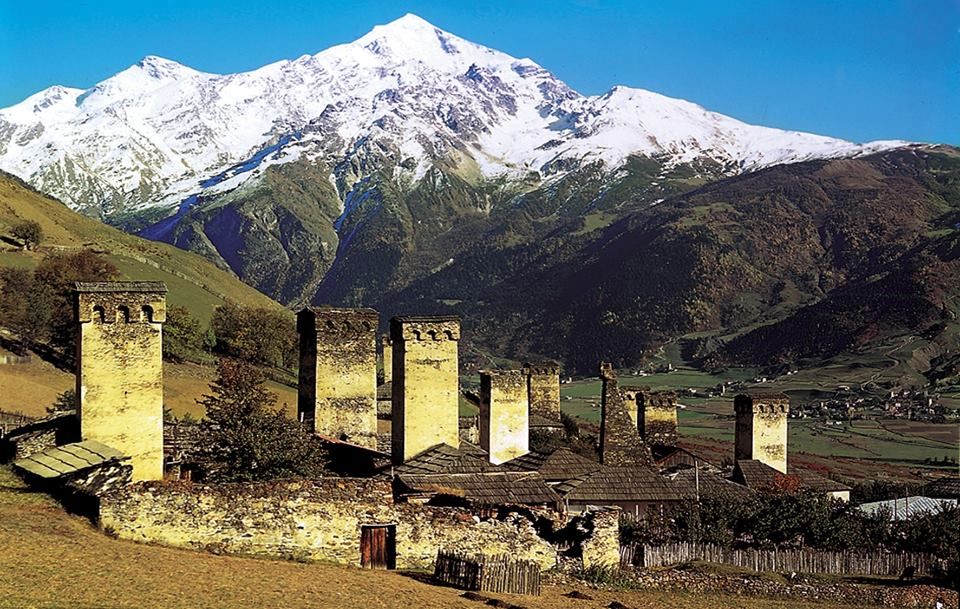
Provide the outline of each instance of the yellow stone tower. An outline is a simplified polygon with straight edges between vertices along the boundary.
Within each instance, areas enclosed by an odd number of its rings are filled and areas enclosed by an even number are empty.
[[[507,370],[503,371],[481,371],[481,392],[479,422],[480,446],[488,452],[490,463],[499,464],[529,452],[529,422],[527,384],[527,374],[521,370]]]
[[[401,463],[431,447],[441,443],[455,447],[459,447],[459,404],[458,347],[460,336],[460,319],[455,316],[402,316],[391,319],[392,361],[393,367],[392,382],[392,450],[394,462]]]
[[[382,383],[384,384],[392,382],[392,365],[392,343],[388,334],[381,337],[382,377]]]
[[[666,391],[657,391],[655,392],[641,392],[638,397],[638,428],[641,436],[648,445],[675,446],[678,438],[677,398],[675,393]]]
[[[131,457],[132,480],[161,480],[163,476],[163,402],[162,367],[162,325],[165,320],[165,285],[160,282],[98,282],[75,284],[75,311],[78,324],[76,390],[82,440],[97,440]]]
[[[560,366],[555,362],[545,361],[547,362],[526,363],[523,369],[527,372],[528,396],[530,414],[541,416],[552,421],[560,421]]]
[[[297,326],[300,337],[300,360],[298,398],[298,415],[306,428],[316,434],[375,449],[377,445],[377,367],[376,336],[378,317],[376,310],[364,308],[349,309],[343,308],[309,307],[298,312]]]
[[[779,392],[757,393],[737,395],[734,400],[736,421],[735,432],[735,460],[758,460],[785,474],[787,470],[787,442],[789,402],[788,396]]]

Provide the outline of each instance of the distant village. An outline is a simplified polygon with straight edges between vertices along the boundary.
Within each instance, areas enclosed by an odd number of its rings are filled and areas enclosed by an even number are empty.
[[[319,477],[230,483],[205,481],[204,447],[199,425],[164,421],[161,337],[166,315],[166,286],[156,282],[77,283],[75,307],[78,348],[75,407],[11,429],[2,438],[2,452],[25,479],[88,512],[101,529],[117,537],[187,548],[334,562],[371,568],[439,568],[439,556],[505,555],[548,570],[571,559],[581,566],[620,566],[625,559],[622,532],[624,521],[640,522],[665,516],[671,508],[715,492],[741,495],[776,490],[802,491],[817,497],[848,502],[852,488],[836,479],[789,465],[787,424],[791,417],[830,416],[845,402],[846,413],[881,409],[924,417],[936,400],[912,394],[889,397],[896,411],[846,392],[825,404],[792,406],[786,394],[769,391],[740,392],[738,387],[721,385],[707,392],[728,397],[736,423],[731,469],[681,446],[677,419],[678,393],[619,384],[617,372],[609,363],[598,362],[601,414],[595,459],[571,449],[560,407],[561,366],[555,361],[530,362],[519,368],[480,370],[480,391],[462,396],[460,380],[460,320],[453,316],[396,316],[389,321],[389,334],[378,337],[379,313],[369,308],[308,307],[296,315],[300,344],[298,420],[301,429],[328,454],[325,474]],[[479,406],[477,417],[460,417],[461,396]],[[532,439],[552,438],[549,449],[532,450]],[[938,501],[957,503],[948,483]]]

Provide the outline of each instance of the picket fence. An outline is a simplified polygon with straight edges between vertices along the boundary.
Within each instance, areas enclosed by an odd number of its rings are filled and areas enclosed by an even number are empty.
[[[652,567],[673,565],[695,560],[726,564],[754,570],[786,573],[835,574],[852,574],[876,576],[900,576],[911,566],[916,575],[928,574],[935,558],[928,554],[917,553],[853,552],[836,552],[809,550],[784,550],[730,549],[710,544],[688,543],[674,543],[655,546],[641,544],[621,546],[621,566]]]
[[[439,582],[462,589],[479,591],[535,595],[540,595],[540,567],[536,562],[514,559],[508,555],[480,555],[440,550],[436,560],[434,578]]]

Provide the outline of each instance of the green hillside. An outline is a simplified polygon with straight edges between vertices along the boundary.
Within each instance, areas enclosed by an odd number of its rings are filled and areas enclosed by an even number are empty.
[[[47,253],[87,248],[101,253],[117,266],[124,279],[165,281],[169,290],[168,301],[171,306],[186,306],[205,325],[214,307],[228,301],[264,307],[282,307],[276,302],[200,256],[163,243],[152,242],[126,233],[74,212],[59,202],[38,193],[16,178],[0,171],[0,265],[33,268]],[[39,222],[45,236],[37,251],[22,251],[10,233],[11,227],[25,220]]]

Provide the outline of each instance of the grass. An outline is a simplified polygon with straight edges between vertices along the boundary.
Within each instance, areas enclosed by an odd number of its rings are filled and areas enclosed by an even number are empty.
[[[66,514],[53,499],[27,488],[5,465],[0,468],[0,608],[67,609],[194,609],[264,609],[280,607],[292,609],[384,609],[418,607],[480,609],[484,606],[462,598],[458,589],[430,585],[423,574],[371,571],[333,565],[223,556],[145,545],[111,538],[95,530],[86,519]],[[639,609],[713,609],[717,607],[736,609],[840,609],[838,604],[752,598],[714,594],[680,594],[667,591],[630,591],[586,590],[595,601],[585,603],[562,596],[578,586],[546,585],[540,598],[484,593],[489,596],[531,609],[564,609],[572,606],[605,607],[614,601]]]

